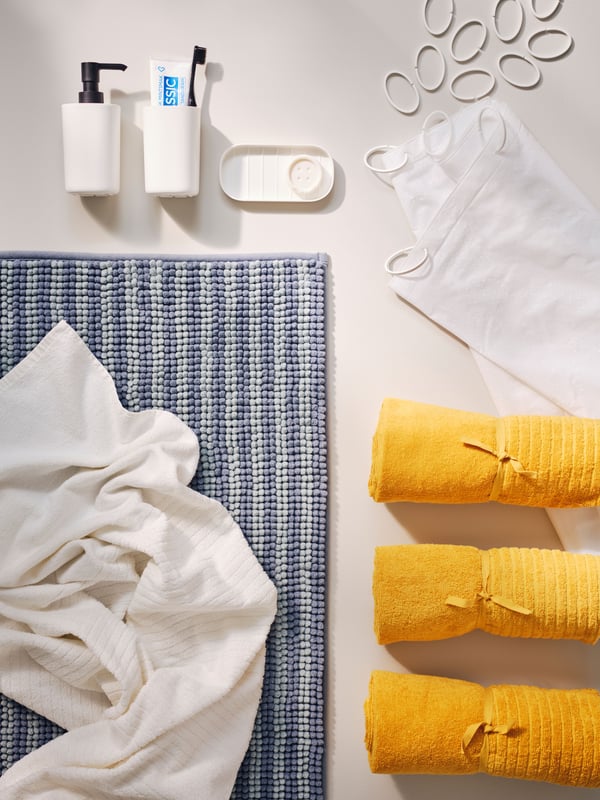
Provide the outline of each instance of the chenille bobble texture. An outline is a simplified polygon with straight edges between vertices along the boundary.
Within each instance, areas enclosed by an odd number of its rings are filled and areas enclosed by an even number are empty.
[[[516,416],[498,417],[399,399],[388,398],[383,401],[373,440],[369,490],[373,499],[380,502],[476,503],[494,500],[502,503],[536,507],[570,507],[595,506],[600,503],[600,420],[563,416]]]

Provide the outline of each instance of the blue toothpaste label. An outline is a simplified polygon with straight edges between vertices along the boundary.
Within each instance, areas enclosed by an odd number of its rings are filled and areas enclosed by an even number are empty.
[[[185,105],[186,101],[185,92],[185,79],[179,76],[159,75],[158,95],[159,105],[166,106],[172,106]]]

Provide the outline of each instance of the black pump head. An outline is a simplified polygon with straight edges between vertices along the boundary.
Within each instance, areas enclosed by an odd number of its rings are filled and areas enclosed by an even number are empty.
[[[78,98],[80,103],[103,103],[104,99],[103,93],[99,91],[100,70],[107,69],[125,71],[128,65],[116,63],[81,62],[81,77],[83,84],[83,91],[79,92]]]

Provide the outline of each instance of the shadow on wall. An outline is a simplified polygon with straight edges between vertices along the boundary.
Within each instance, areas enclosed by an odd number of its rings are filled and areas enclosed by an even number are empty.
[[[211,92],[214,84],[223,78],[223,70],[221,64],[209,63],[206,69],[206,86],[201,107],[202,122],[201,127],[200,188],[198,196],[186,198],[163,198],[147,195],[144,190],[143,135],[141,120],[143,107],[151,101],[149,92],[128,93],[117,91],[111,92],[111,101],[120,103],[122,110],[121,171],[121,189],[119,195],[111,197],[85,197],[80,200],[87,211],[105,229],[125,240],[152,243],[160,240],[162,209],[192,239],[217,247],[233,247],[240,239],[240,219],[235,210],[229,207],[219,187],[218,166],[220,154],[231,144],[226,137],[212,125],[209,112]]]
[[[215,247],[230,247],[239,243],[241,222],[239,213],[229,205],[219,185],[219,162],[221,154],[232,144],[212,123],[210,116],[210,99],[214,85],[223,80],[224,70],[222,64],[210,62],[206,68],[206,85],[201,108],[202,121],[201,128],[200,187],[199,194],[195,197],[182,200],[175,198],[162,198],[158,201],[167,214],[192,238]]]
[[[386,508],[415,541],[422,543],[457,544],[469,545],[481,548],[519,546],[547,548],[562,548],[559,539],[544,509],[513,506],[499,503],[453,504],[406,503],[389,503]]]
[[[144,180],[142,149],[143,145],[142,130],[134,123],[137,107],[149,103],[149,92],[128,93],[118,90],[111,90],[110,101],[121,106],[121,180],[120,191],[118,195],[107,197],[80,197],[82,208],[104,229],[124,240],[143,241],[151,244],[158,240],[160,231],[159,207],[143,192]]]
[[[397,787],[398,797],[404,800],[432,800],[432,798],[442,798],[450,800],[504,800],[508,797],[526,797],[531,800],[581,800],[581,789],[553,785],[545,782],[519,781],[479,774],[461,776],[378,776],[382,779],[392,780]],[[587,789],[585,796],[591,800],[597,800],[600,792]]]
[[[211,94],[215,84],[223,80],[223,66],[218,63],[207,63],[206,82],[201,108],[202,121],[201,125],[200,188],[197,196],[186,198],[153,197],[144,193],[144,179],[142,110],[150,101],[150,92],[127,93],[116,89],[111,92],[111,101],[119,103],[122,109],[121,168],[121,189],[118,195],[111,197],[82,197],[81,202],[86,211],[105,229],[125,241],[151,244],[160,240],[163,211],[193,240],[218,249],[233,249],[241,239],[241,212],[259,214],[303,214],[330,213],[340,207],[345,196],[345,179],[340,164],[335,161],[335,182],[332,192],[322,200],[314,203],[236,202],[225,195],[220,186],[219,168],[221,156],[233,143],[212,124],[210,114]]]
[[[202,120],[199,195],[191,198],[158,198],[144,193],[142,110],[150,101],[149,91],[128,92],[117,88],[105,94],[105,100],[121,106],[121,183],[119,195],[109,197],[69,197],[56,203],[55,192],[64,192],[61,116],[60,107],[63,102],[76,102],[76,94],[65,96],[63,86],[66,78],[76,93],[78,62],[72,59],[68,64],[57,61],[55,51],[61,43],[49,41],[41,21],[32,16],[32,4],[25,4],[23,11],[13,1],[3,8],[0,29],[0,46],[5,64],[19,64],[19,81],[6,69],[0,73],[0,88],[6,107],[24,111],[3,130],[3,147],[0,153],[0,174],[4,184],[11,187],[10,203],[27,209],[28,219],[43,218],[47,226],[63,221],[74,230],[93,235],[93,229],[81,224],[90,221],[132,249],[147,249],[164,240],[164,228],[171,221],[189,238],[211,249],[228,251],[236,248],[240,239],[243,214],[275,214],[298,215],[331,212],[340,206],[345,194],[344,177],[339,164],[335,164],[335,185],[330,195],[321,202],[307,204],[239,203],[230,199],[221,189],[219,179],[219,158],[233,143],[211,123],[211,96],[216,84],[224,80],[224,69],[221,63],[209,62],[205,70],[206,82],[201,107]],[[24,105],[27,97],[35,99],[35,119]],[[40,92],[39,64],[44,64],[43,85],[49,90]],[[46,120],[47,127],[38,123]]]
[[[217,63],[208,63],[206,71],[206,86],[202,107],[202,120],[200,172],[200,191],[198,196],[184,200],[173,198],[160,198],[160,203],[167,214],[192,238],[214,246],[222,247],[233,246],[240,240],[241,212],[279,214],[330,213],[341,205],[345,191],[345,183],[340,164],[335,163],[335,185],[333,191],[321,201],[310,203],[238,202],[227,197],[220,187],[219,169],[221,156],[233,144],[222,132],[212,125],[210,117],[210,95],[215,84],[223,80],[224,73],[223,66]]]
[[[403,669],[415,674],[430,674],[488,685],[499,684],[534,685],[546,688],[574,689],[579,688],[597,688],[600,684],[600,652],[588,644],[577,641],[523,639],[498,636],[477,630],[461,636],[444,640],[417,642],[402,642],[386,645],[386,649]]]

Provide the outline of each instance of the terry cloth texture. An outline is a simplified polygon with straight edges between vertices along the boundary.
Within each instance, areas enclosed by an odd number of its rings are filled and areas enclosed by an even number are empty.
[[[568,553],[561,550],[511,547],[482,550],[469,546],[437,544],[410,544],[376,547],[373,572],[374,626],[379,643],[384,644],[399,641],[427,641],[455,637],[478,628],[501,636],[558,639],[575,639],[594,644],[600,635],[600,556]]]
[[[373,440],[371,471],[369,481],[369,493],[378,502],[478,503],[493,500],[508,504],[539,507],[570,507],[595,506],[600,503],[600,421],[575,417],[519,416],[496,417],[481,413],[461,411],[424,403],[388,398],[383,401]]]
[[[51,330],[38,346],[0,381],[1,502],[3,559],[0,568],[0,690],[70,731],[20,760],[0,778],[0,795],[7,800],[44,797],[62,792],[71,797],[94,797],[229,798],[238,769],[248,746],[262,687],[265,641],[276,610],[276,592],[229,512],[220,504],[187,487],[198,463],[198,441],[192,430],[165,410],[126,411],[120,404],[111,377],[64,320]]]
[[[325,304],[327,261],[325,256],[150,258],[21,253],[3,255],[0,264],[0,353],[3,374],[20,361],[57,322],[64,318],[72,325],[114,378],[121,403],[131,411],[165,407],[192,428],[200,442],[200,461],[190,487],[222,502],[234,517],[278,591],[278,611],[268,638],[263,693],[250,743],[231,798],[297,798],[317,800],[323,796],[327,449],[326,445]],[[3,770],[61,730],[5,697],[0,703],[0,753]]]
[[[600,787],[600,695],[593,689],[546,689],[528,686],[496,685],[485,688],[475,683],[449,678],[378,671],[372,674],[365,709],[366,731],[365,739],[371,770],[376,773],[409,774],[469,774],[480,772],[503,777],[542,781],[571,786],[594,788]]]

